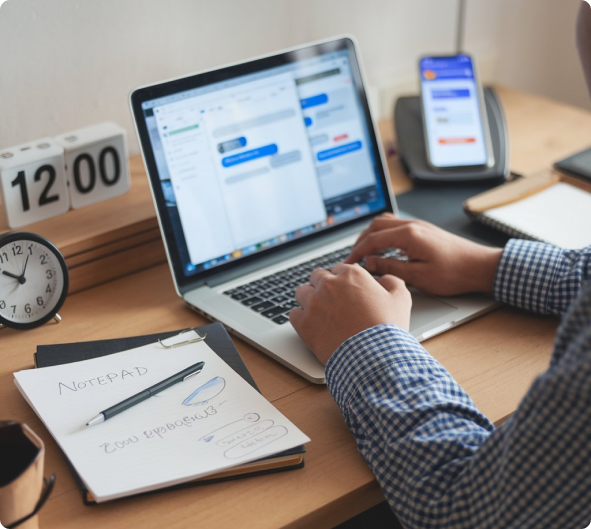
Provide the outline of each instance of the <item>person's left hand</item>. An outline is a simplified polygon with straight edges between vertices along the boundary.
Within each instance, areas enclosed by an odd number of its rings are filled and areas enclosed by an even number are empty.
[[[290,314],[290,320],[295,329],[306,344],[324,365],[334,351],[347,339],[364,330],[379,324],[392,323],[408,331],[410,319],[411,296],[403,281],[390,275],[384,275],[377,280],[358,265],[338,264],[332,271],[317,269],[312,272],[309,285],[300,286],[295,293],[298,302],[302,308],[293,309]]]

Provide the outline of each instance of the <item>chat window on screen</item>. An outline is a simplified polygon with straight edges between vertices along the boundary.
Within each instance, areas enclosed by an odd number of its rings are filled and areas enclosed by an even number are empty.
[[[300,100],[292,73],[286,73],[241,84],[216,91],[214,96],[203,95],[154,109],[176,199],[191,262],[201,263],[273,237],[324,221],[327,217],[310,143],[306,131]]]
[[[329,204],[332,200],[362,189],[371,189],[375,194],[375,177],[364,125],[364,121],[354,88],[348,59],[344,57],[320,68],[316,67],[309,72],[297,71],[296,81],[303,111],[305,123],[313,153],[313,158],[325,203]]]

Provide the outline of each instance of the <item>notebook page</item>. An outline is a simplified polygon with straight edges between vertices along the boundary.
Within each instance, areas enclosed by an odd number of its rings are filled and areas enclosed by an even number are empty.
[[[165,349],[155,344],[100,358],[58,366],[17,372],[14,376],[17,386],[48,428],[98,502],[173,485],[271,455],[307,443],[309,439],[233,370],[202,341],[173,349]],[[102,423],[87,428],[86,423],[103,410],[200,361],[206,362],[199,374],[173,386],[162,392]]]
[[[484,215],[542,241],[564,248],[581,248],[591,245],[591,193],[585,191],[568,184],[560,182],[550,187],[520,201],[503,206],[487,210]]]

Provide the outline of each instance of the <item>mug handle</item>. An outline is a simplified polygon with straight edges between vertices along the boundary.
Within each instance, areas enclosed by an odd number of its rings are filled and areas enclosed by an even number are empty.
[[[20,519],[6,527],[6,529],[14,529],[28,520],[39,513],[40,510],[46,502],[50,495],[55,485],[56,477],[54,473],[48,478],[44,478],[44,489],[41,494],[40,498],[34,510],[28,515]]]

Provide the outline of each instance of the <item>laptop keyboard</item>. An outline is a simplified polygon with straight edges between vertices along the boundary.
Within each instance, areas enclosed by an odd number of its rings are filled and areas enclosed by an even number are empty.
[[[295,290],[300,286],[308,283],[311,272],[316,268],[330,269],[345,259],[350,253],[352,245],[327,254],[287,269],[224,292],[224,294],[248,307],[279,325],[286,323],[289,319],[287,314],[294,308],[299,306],[295,298]]]

